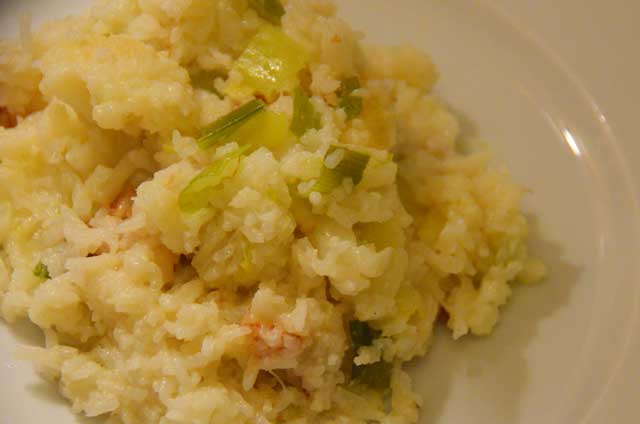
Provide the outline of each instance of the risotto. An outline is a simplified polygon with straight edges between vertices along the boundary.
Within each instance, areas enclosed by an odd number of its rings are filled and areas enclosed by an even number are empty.
[[[462,154],[459,149],[460,124],[432,90],[439,74],[428,56],[412,48],[370,46],[340,18],[330,0],[97,0],[87,15],[50,22],[34,33],[25,20],[18,40],[0,41],[0,316],[9,323],[28,318],[45,332],[45,347],[21,347],[19,355],[34,362],[43,376],[56,384],[78,414],[105,416],[109,424],[176,423],[417,423],[421,402],[401,364],[427,352],[439,316],[456,337],[491,334],[514,283],[532,284],[545,276],[545,266],[526,252],[527,222],[518,205],[524,191],[504,169],[489,166],[488,153]]]

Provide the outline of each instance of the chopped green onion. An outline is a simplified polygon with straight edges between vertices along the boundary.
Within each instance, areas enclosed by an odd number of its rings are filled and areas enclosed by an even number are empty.
[[[229,177],[235,172],[241,155],[245,149],[239,149],[217,160],[205,169],[193,179],[190,182],[182,191],[179,196],[178,201],[181,212],[191,214],[199,211],[207,207],[211,194],[221,183],[225,178]]]
[[[325,165],[319,179],[310,191],[325,194],[329,193],[341,185],[345,178],[350,178],[355,186],[361,182],[365,170],[370,160],[370,156],[365,154],[343,148],[344,155],[339,163],[334,168],[330,169]],[[328,156],[335,153],[338,148],[335,147],[329,150]]]
[[[231,73],[240,74],[242,82],[232,80],[225,89],[225,93],[233,97],[239,97],[259,93],[272,100],[278,93],[285,91],[292,91],[298,83],[297,75],[308,62],[308,53],[296,42],[290,38],[281,30],[268,24],[256,34],[245,50],[232,66]]]
[[[216,70],[210,71],[203,70],[192,74],[190,74],[191,83],[193,87],[205,90],[211,92],[215,94],[219,97],[222,97],[222,94],[217,90],[215,86],[215,82],[216,78],[220,78],[226,76],[224,72],[220,70]]]
[[[342,81],[341,87],[338,93],[340,100],[339,107],[343,109],[347,116],[347,120],[351,120],[357,117],[361,114],[363,106],[363,101],[361,97],[355,96],[352,93],[361,87],[359,79],[356,77],[352,77]]]
[[[250,6],[257,12],[259,16],[275,25],[280,25],[282,16],[285,14],[285,10],[279,0],[249,0]]]
[[[291,126],[291,130],[296,136],[300,137],[310,129],[319,129],[321,126],[320,116],[316,111],[309,97],[301,87],[297,87],[294,94],[293,115]]]
[[[381,332],[377,330],[373,330],[366,322],[355,320],[349,321],[349,327],[352,345],[355,352],[362,346],[371,346],[374,339],[379,337],[381,334]]]
[[[206,149],[215,145],[221,142],[227,141],[230,136],[255,115],[261,112],[265,109],[265,103],[258,99],[254,99],[237,109],[213,122],[202,130],[201,136],[198,140],[199,148]]]
[[[40,262],[34,267],[33,271],[33,275],[35,276],[46,280],[51,278],[49,271],[46,265],[45,265],[41,262]]]
[[[357,382],[367,385],[375,389],[381,390],[385,390],[390,387],[391,379],[392,364],[385,361],[380,361],[375,363],[364,365],[354,365],[352,368],[352,379]]]

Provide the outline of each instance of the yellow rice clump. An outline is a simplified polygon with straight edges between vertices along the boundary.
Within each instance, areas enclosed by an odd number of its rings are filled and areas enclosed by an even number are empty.
[[[233,141],[208,151],[197,147],[198,130],[248,99],[226,97],[192,86],[190,75],[206,70],[224,76],[265,21],[243,0],[99,0],[87,15],[53,22],[19,40],[0,42],[0,106],[18,125],[0,130],[0,316],[10,323],[27,318],[43,329],[47,346],[22,349],[46,378],[56,381],[75,412],[91,416],[106,415],[109,423],[416,423],[420,402],[401,364],[427,352],[437,316],[443,313],[454,337],[490,334],[511,292],[511,282],[533,283],[544,276],[544,266],[527,255],[527,223],[518,206],[524,190],[506,172],[489,166],[487,153],[464,155],[457,150],[460,129],[456,118],[431,91],[439,75],[428,57],[414,49],[361,46],[360,36],[335,15],[335,6],[328,0],[286,0],[281,30],[310,53],[307,83],[322,124],[277,151],[259,147],[241,158],[233,174],[218,187],[208,208],[196,214],[184,214],[177,200],[182,189],[206,166],[238,147]],[[305,192],[320,177],[326,153],[336,142],[360,148],[372,157],[358,185],[347,183],[328,194]],[[337,105],[341,80],[354,74],[361,79],[362,114],[351,121]],[[364,366],[382,361],[393,365],[388,391],[362,384],[351,376],[352,364]],[[372,343],[353,351],[348,328],[351,321],[366,322],[376,335]],[[292,93],[284,92],[267,108],[292,117]],[[33,275],[36,264],[45,264],[50,278]],[[222,91],[228,82],[221,76],[215,84]]]

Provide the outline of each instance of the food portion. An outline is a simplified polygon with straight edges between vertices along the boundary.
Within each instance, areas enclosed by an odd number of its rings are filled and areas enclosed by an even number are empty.
[[[327,0],[209,1],[101,0],[85,15],[48,23],[36,32],[23,28],[19,39],[0,43],[0,314],[9,324],[27,318],[44,330],[46,346],[20,349],[72,404],[74,413],[108,417],[108,423],[417,423],[421,402],[401,364],[426,353],[439,316],[455,337],[490,334],[515,284],[536,282],[545,275],[545,266],[526,252],[527,223],[518,206],[524,190],[502,168],[490,167],[488,153],[463,154],[457,149],[461,131],[455,117],[431,90],[439,77],[429,57],[413,48],[369,46],[337,16],[334,4]]]

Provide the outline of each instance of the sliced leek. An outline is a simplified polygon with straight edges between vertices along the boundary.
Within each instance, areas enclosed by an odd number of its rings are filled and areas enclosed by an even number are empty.
[[[224,72],[219,70],[208,71],[204,70],[191,74],[190,75],[191,83],[194,88],[202,89],[211,92],[215,94],[219,97],[222,97],[222,94],[216,89],[215,84],[215,80],[226,76]]]
[[[240,97],[253,94],[260,94],[269,99],[273,99],[279,93],[284,91],[291,92],[298,83],[297,75],[304,67],[308,61],[308,53],[299,45],[282,31],[274,26],[267,25],[256,34],[245,50],[232,66],[231,73],[241,76],[241,81],[230,81],[224,92],[232,97]]]
[[[244,127],[239,130],[235,137],[239,145],[257,148],[261,146],[266,147],[272,151],[276,151],[287,146],[290,138],[289,119],[286,115],[269,110],[265,110],[254,118]]]
[[[329,193],[341,185],[345,179],[350,178],[355,186],[361,182],[365,170],[370,160],[370,156],[366,154],[339,147],[332,147],[327,155],[327,158],[338,153],[342,153],[342,159],[333,167],[329,168],[326,164],[327,160],[325,158],[325,165],[320,177],[314,186],[312,187],[311,192],[317,192],[323,194]]]
[[[375,363],[363,365],[352,365],[352,381],[367,385],[378,390],[385,390],[390,387],[392,365],[384,361],[380,361]],[[351,320],[349,324],[350,335],[353,352],[357,355],[359,348],[373,345],[374,340],[381,336],[381,331],[372,329],[366,322],[355,320]]]
[[[319,114],[316,111],[309,97],[301,87],[298,87],[294,93],[293,116],[291,126],[291,130],[296,136],[300,137],[310,129],[319,129],[321,126],[321,122]]]
[[[393,366],[389,363],[384,361],[380,361],[375,363],[364,365],[354,365],[352,368],[352,379],[357,382],[368,385],[370,387],[377,390],[383,391],[389,388],[391,383],[391,374]]]
[[[380,337],[381,333],[379,330],[374,330],[365,322],[360,321],[356,320],[349,321],[349,327],[352,347],[356,353],[360,347],[367,346],[371,346],[373,342],[376,338]]]
[[[359,79],[356,77],[352,77],[342,81],[342,84],[338,94],[340,98],[339,107],[345,111],[348,120],[351,120],[361,115],[363,105],[363,101],[361,97],[353,95],[353,92],[361,87]]]
[[[211,195],[222,182],[226,178],[232,176],[236,169],[243,150],[237,150],[217,160],[206,168],[192,180],[189,183],[181,192],[178,199],[178,202],[181,212],[190,214],[195,213],[207,207]]]
[[[282,16],[285,14],[285,10],[279,0],[249,0],[249,5],[257,12],[259,16],[275,25],[280,25]]]
[[[265,110],[265,105],[260,99],[255,99],[245,104],[239,108],[215,121],[206,127],[201,131],[201,135],[198,141],[199,148],[206,149],[222,142],[228,141],[230,137],[253,117],[261,112]]]

